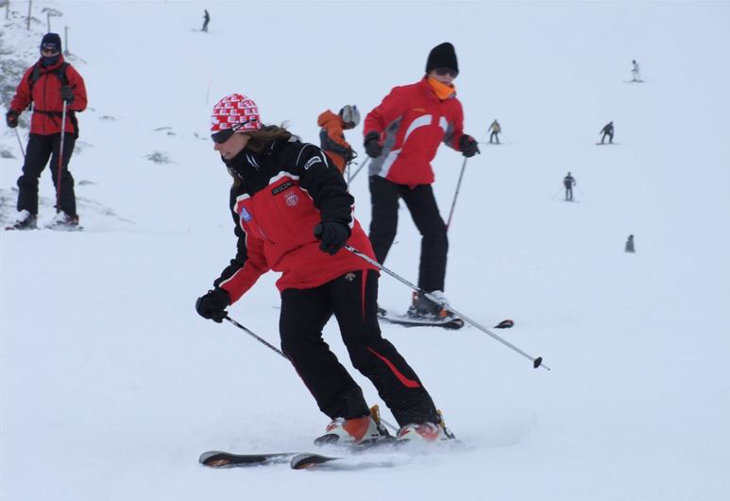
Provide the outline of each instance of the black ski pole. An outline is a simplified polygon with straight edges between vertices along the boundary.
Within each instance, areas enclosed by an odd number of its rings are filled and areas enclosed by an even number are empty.
[[[448,231],[451,223],[454,212],[455,206],[464,174],[467,161],[466,156],[463,161],[461,171],[459,176],[455,193],[451,207],[447,223],[446,224],[446,230]]]
[[[288,359],[283,352],[247,328],[230,317],[226,313],[225,319],[251,336],[267,347],[281,356]]]
[[[278,354],[282,357],[288,360],[288,357],[280,350],[235,320],[231,318],[227,314],[223,318],[228,321],[248,334],[270,349]],[[400,429],[380,416],[379,415],[379,420],[384,424],[397,432]]]
[[[367,164],[370,160],[370,156],[363,161],[351,177],[348,177],[348,185],[357,175]]]
[[[16,126],[15,130],[16,136],[19,143],[19,146],[22,154],[25,159],[25,153],[22,142],[20,136]]]
[[[65,125],[66,124],[67,108],[67,101],[63,100],[61,130],[59,148],[59,156],[57,170],[56,209],[57,213],[61,213],[61,187],[62,173],[64,162]]]
[[[444,303],[435,296],[423,290],[384,266],[360,251],[349,245],[345,245],[345,249],[386,273],[416,291],[422,294],[430,300],[461,318],[469,324],[487,334],[504,345],[523,356],[531,360],[534,368],[542,367],[547,370],[552,370],[542,363],[542,357],[533,357],[485,327],[453,308],[449,305]]]

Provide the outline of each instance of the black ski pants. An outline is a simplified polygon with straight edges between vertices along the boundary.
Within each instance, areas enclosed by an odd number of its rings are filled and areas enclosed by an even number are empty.
[[[47,135],[31,134],[28,143],[22,173],[17,182],[19,190],[17,205],[17,211],[27,210],[32,214],[38,214],[38,191],[39,179],[50,157],[51,161],[50,168],[54,185],[58,193],[59,174],[58,170],[59,160],[60,133]],[[56,207],[70,216],[76,216],[76,203],[74,189],[74,180],[68,168],[68,164],[74,149],[75,141],[74,134],[64,134],[63,159],[60,178],[60,196]]]
[[[382,338],[377,317],[377,304],[378,274],[374,271],[357,270],[341,276],[319,287],[307,289],[287,289],[282,292],[282,307],[280,319],[281,347],[314,397],[321,411],[332,419],[339,417],[347,419],[367,415],[369,410],[361,389],[337,359],[323,339],[322,329],[333,314],[338,322],[342,338],[354,367],[370,380],[400,425],[416,422],[439,422],[433,401],[415,373],[390,342]]]
[[[372,214],[369,235],[377,261],[383,264],[397,233],[399,198],[403,199],[417,228],[422,236],[419,270],[418,287],[428,292],[444,290],[448,245],[446,226],[440,214],[431,185],[418,185],[413,188],[406,185],[396,184],[379,176],[371,176],[369,183],[371,196]]]

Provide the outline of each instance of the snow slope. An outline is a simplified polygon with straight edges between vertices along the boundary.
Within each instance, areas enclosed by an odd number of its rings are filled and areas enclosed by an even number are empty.
[[[215,498],[299,499],[620,500],[723,500],[727,496],[730,461],[730,324],[724,311],[730,303],[728,147],[730,4],[722,2],[449,2],[60,2],[33,2],[35,22],[25,31],[26,4],[11,2],[9,20],[2,19],[2,39],[31,65],[45,22],[44,6],[63,11],[52,27],[68,25],[73,62],[86,79],[91,109],[80,115],[81,139],[72,163],[84,232],[73,234],[47,231],[0,233],[0,498],[4,500],[189,500]],[[227,92],[243,92],[257,100],[265,122],[284,123],[308,141],[317,142],[316,117],[322,110],[353,102],[366,114],[394,86],[420,79],[429,49],[446,39],[455,44],[462,72],[456,82],[466,115],[465,130],[482,140],[494,117],[503,125],[503,146],[483,145],[481,154],[468,162],[451,229],[447,293],[454,307],[488,326],[512,317],[516,328],[500,334],[533,356],[542,355],[552,371],[534,370],[528,361],[472,327],[456,332],[381,326],[419,374],[466,450],[439,454],[378,456],[363,470],[293,472],[287,466],[216,472],[198,466],[196,457],[207,448],[247,451],[308,450],[327,422],[288,363],[229,324],[219,325],[199,319],[192,306],[236,251],[227,204],[228,176],[212,148],[207,129],[210,107]],[[271,273],[230,310],[231,316],[276,345],[279,301]],[[0,147],[17,158],[0,158],[0,216],[5,224],[14,215],[14,186],[21,167],[18,141],[3,123]],[[385,265],[415,282],[419,241],[409,216],[403,211],[397,241]],[[443,147],[435,160],[437,198],[447,217],[463,157]],[[386,275],[381,280],[381,303],[392,308],[406,308],[411,291]],[[370,218],[367,182],[362,174],[351,183],[359,219],[367,227]],[[51,219],[54,193],[47,171],[41,180],[41,221]],[[561,179],[569,169],[577,179],[576,204],[562,202]],[[598,131],[609,119],[616,123],[616,146],[597,147]],[[324,336],[342,361],[348,360],[332,322]],[[632,58],[640,61],[645,84],[628,84]],[[198,33],[204,7],[211,13],[210,34]],[[628,234],[636,235],[636,255],[624,254],[623,245]],[[356,373],[370,402],[379,402],[371,384]],[[364,159],[359,128],[347,134]]]

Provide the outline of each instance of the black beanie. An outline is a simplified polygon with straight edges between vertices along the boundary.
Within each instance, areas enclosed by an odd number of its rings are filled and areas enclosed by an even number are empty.
[[[450,68],[456,70],[458,73],[458,63],[454,47],[451,43],[445,42],[431,49],[428,57],[426,67],[426,74],[437,68]]]
[[[61,43],[61,39],[59,35],[55,33],[48,33],[43,36],[40,46],[40,49],[47,48],[55,48],[59,52],[61,52],[62,47]]]

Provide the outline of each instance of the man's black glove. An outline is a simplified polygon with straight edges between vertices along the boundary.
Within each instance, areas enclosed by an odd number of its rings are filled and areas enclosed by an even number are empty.
[[[9,128],[13,128],[17,127],[18,123],[18,116],[19,116],[17,112],[11,109],[6,114],[6,122]]]
[[[69,104],[69,105],[73,103],[74,99],[74,95],[72,89],[67,85],[61,87],[61,94],[62,100]]]
[[[227,314],[226,310],[224,309],[230,305],[230,298],[228,294],[225,290],[219,288],[215,288],[196,300],[196,310],[201,316],[207,319],[211,319],[220,324]]]
[[[468,135],[464,134],[460,139],[459,144],[459,149],[465,157],[469,158],[480,152],[478,146],[478,142],[472,137]]]
[[[380,134],[375,131],[368,133],[365,137],[364,145],[367,155],[372,158],[378,158],[382,153],[383,147],[379,144]]]
[[[346,243],[349,238],[351,231],[347,225],[337,222],[322,222],[317,224],[314,230],[314,236],[321,241],[320,248],[322,251],[332,255],[336,254]]]
[[[345,159],[346,163],[349,163],[353,161],[357,156],[356,152],[351,148],[348,148],[345,155]]]

